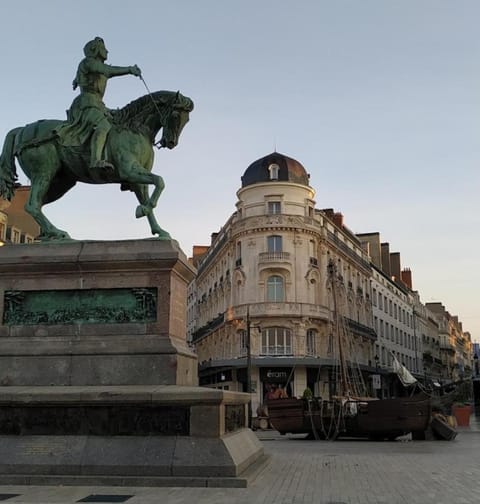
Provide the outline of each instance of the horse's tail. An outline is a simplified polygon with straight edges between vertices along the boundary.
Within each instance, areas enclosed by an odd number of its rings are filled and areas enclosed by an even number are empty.
[[[17,135],[23,128],[22,127],[11,130],[7,135],[4,144],[2,152],[0,156],[0,196],[9,201],[12,199],[15,191],[15,184],[17,180],[17,176],[15,162],[15,143]]]

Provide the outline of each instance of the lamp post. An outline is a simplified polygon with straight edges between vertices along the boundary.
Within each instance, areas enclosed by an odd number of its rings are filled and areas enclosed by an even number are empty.
[[[416,317],[417,313],[416,312],[414,304],[412,307],[412,313],[413,333],[414,350],[415,354],[415,373],[419,372],[418,371],[418,355],[417,350],[418,352],[417,345],[417,334],[416,329],[417,321]]]
[[[249,310],[249,306],[247,306],[246,326],[247,348],[247,393],[249,394],[248,409],[248,427],[251,428],[252,426],[252,400],[251,395],[252,391],[251,382],[251,373],[252,369],[251,356],[251,328]]]
[[[375,354],[374,358],[375,364],[376,376],[379,378],[375,378],[379,381],[378,386],[378,387],[376,390],[376,394],[379,399],[380,399],[382,391],[381,393],[382,382],[381,377],[379,374],[379,359],[380,361],[378,354]]]

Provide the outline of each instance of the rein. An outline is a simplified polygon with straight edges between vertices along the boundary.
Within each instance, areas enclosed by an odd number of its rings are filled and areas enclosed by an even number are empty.
[[[162,116],[162,112],[161,111],[153,97],[151,92],[142,75],[140,75],[140,78],[144,85],[147,91],[147,93],[150,97],[153,103],[153,104],[160,116]],[[160,145],[160,141],[152,143],[157,149],[161,149],[163,147]],[[167,118],[173,109],[173,105],[175,102],[175,100],[173,100],[169,110],[167,114],[166,115]]]

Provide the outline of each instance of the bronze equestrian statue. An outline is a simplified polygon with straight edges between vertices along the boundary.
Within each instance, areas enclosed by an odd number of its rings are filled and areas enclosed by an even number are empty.
[[[136,218],[147,216],[153,234],[162,239],[170,239],[170,235],[160,227],[153,213],[164,186],[163,178],[151,172],[154,159],[153,146],[158,144],[162,147],[174,148],[193,108],[192,100],[178,92],[160,91],[148,94],[117,110],[108,110],[103,101],[107,80],[112,77],[130,74],[141,77],[139,66],[122,67],[105,64],[108,52],[102,39],[97,37],[84,46],[85,58],[80,62],[73,84],[74,89],[79,88],[81,92],[74,100],[67,114],[67,121],[53,120],[41,120],[12,130],[7,134],[0,159],[0,196],[8,200],[12,198],[15,190],[17,177],[15,158],[31,182],[30,196],[25,208],[37,222],[41,229],[40,240],[70,239],[69,234],[56,228],[42,212],[42,206],[60,198],[79,181],[92,184],[119,183],[122,190],[132,190],[140,203],[136,210]],[[161,128],[162,134],[160,141],[156,143],[155,138]],[[153,192],[149,196],[148,185],[153,185]]]

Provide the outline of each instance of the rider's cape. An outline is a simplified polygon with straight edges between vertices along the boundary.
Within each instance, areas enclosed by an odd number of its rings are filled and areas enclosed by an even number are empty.
[[[59,143],[64,146],[82,146],[88,139],[97,125],[105,118],[111,120],[110,114],[103,102],[96,94],[84,92],[75,98],[67,114],[67,122],[55,130]]]

